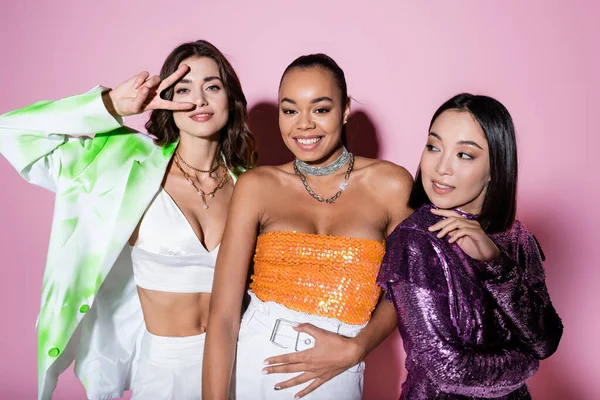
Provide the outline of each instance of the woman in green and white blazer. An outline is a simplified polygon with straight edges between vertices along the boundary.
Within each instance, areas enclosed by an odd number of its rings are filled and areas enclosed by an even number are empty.
[[[166,190],[186,218],[203,247],[218,247],[225,223],[226,214],[236,177],[255,162],[254,141],[247,125],[246,100],[235,71],[220,51],[204,40],[180,45],[169,55],[162,68],[160,77],[141,73],[111,91],[98,87],[87,93],[52,102],[41,102],[0,116],[0,151],[26,180],[56,192],[55,211],[42,291],[41,309],[38,320],[38,399],[50,399],[59,375],[75,360],[75,372],[83,383],[90,399],[119,398],[128,387],[136,370],[138,347],[146,329],[156,335],[184,337],[202,334],[206,327],[209,293],[169,293],[138,288],[133,280],[131,245],[135,245],[140,223],[146,211],[161,190]],[[146,127],[153,138],[122,126],[122,116],[135,114],[153,109]],[[197,170],[215,170],[209,174]],[[155,398],[174,396],[157,394]]]

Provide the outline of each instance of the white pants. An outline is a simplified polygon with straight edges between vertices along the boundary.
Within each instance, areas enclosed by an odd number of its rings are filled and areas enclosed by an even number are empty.
[[[200,400],[202,396],[202,387],[201,383],[203,355],[205,339],[205,334],[185,337],[164,337],[154,335],[145,330],[141,341],[138,365],[132,384],[132,400]]]
[[[241,323],[237,352],[235,384],[236,400],[270,400],[283,399],[292,400],[299,391],[310,384],[310,381],[302,385],[277,391],[273,387],[299,374],[277,374],[263,375],[264,360],[269,357],[307,349],[314,346],[314,338],[304,333],[299,334],[292,329],[291,322],[310,323],[320,328],[349,337],[355,337],[365,325],[344,324],[337,320],[294,311],[274,302],[262,302],[250,291],[251,301]],[[322,385],[303,399],[310,400],[362,400],[364,365],[362,362]]]

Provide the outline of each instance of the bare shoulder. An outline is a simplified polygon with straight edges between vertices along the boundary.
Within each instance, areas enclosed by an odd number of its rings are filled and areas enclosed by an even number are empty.
[[[248,192],[249,191],[257,193],[264,191],[264,189],[274,184],[277,184],[281,174],[284,173],[283,166],[259,166],[251,169],[241,174],[236,185],[236,191]]]
[[[365,176],[369,183],[376,186],[381,190],[385,191],[389,195],[405,193],[409,193],[413,185],[413,177],[405,168],[389,161],[357,157],[357,166],[363,170]]]

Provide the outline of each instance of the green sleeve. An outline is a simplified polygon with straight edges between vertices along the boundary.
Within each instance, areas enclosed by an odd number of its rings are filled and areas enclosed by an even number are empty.
[[[54,191],[59,176],[63,174],[76,174],[84,169],[95,157],[94,151],[102,148],[89,136],[112,131],[122,126],[122,120],[108,113],[102,100],[102,93],[105,89],[98,86],[89,92],[55,101],[41,101],[0,116],[0,152],[19,173],[23,178],[30,182]],[[104,137],[99,141],[106,141]]]

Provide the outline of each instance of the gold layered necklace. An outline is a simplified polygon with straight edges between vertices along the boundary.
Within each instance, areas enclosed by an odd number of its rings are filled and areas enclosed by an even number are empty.
[[[215,172],[219,167],[219,163],[216,163],[214,167],[213,168],[209,170],[205,170],[199,169],[189,164],[182,158],[178,152],[174,153],[178,159],[182,164],[191,169],[197,172],[203,173],[207,173],[211,174]]]
[[[228,174],[226,168],[218,164],[210,170],[202,170],[192,167],[188,163],[184,161],[178,152],[176,152],[174,159],[176,165],[181,172],[184,176],[188,183],[192,185],[196,191],[201,197],[203,202],[203,208],[206,210],[210,208],[207,202],[207,197],[214,198],[215,193],[220,189],[227,183],[228,179]],[[194,181],[190,174],[186,172],[180,163],[182,163],[195,171],[209,174],[221,169],[223,175],[221,180],[217,186],[209,193],[204,192]]]

